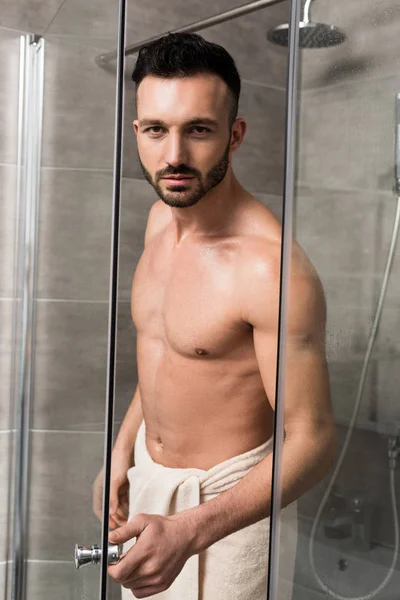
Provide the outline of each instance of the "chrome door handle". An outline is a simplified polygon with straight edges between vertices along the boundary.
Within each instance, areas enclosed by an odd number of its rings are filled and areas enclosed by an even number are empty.
[[[98,545],[86,546],[76,544],[75,547],[75,565],[76,569],[89,564],[98,564],[101,562],[102,550]],[[118,562],[122,554],[122,544],[118,545],[108,544],[108,564],[114,564]]]

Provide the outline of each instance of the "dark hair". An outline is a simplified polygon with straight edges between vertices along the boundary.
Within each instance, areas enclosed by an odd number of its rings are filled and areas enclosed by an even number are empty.
[[[237,117],[241,85],[240,77],[234,61],[230,54],[221,46],[207,41],[199,35],[194,33],[170,33],[140,48],[138,58],[131,78],[136,84],[136,91],[144,78],[149,75],[164,78],[182,78],[203,73],[211,73],[220,77],[227,85],[233,98],[229,115],[230,128]]]

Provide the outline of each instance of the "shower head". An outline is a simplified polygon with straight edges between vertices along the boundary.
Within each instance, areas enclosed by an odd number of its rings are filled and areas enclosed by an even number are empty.
[[[314,48],[328,48],[343,43],[346,39],[346,34],[337,27],[333,25],[310,21],[310,10],[311,0],[306,0],[303,18],[299,25],[299,47],[303,49]],[[289,38],[289,24],[283,24],[267,32],[267,39],[273,43],[282,46],[287,47]]]
[[[303,49],[316,48],[326,48],[341,44],[347,39],[345,33],[335,26],[322,23],[302,22],[299,25],[300,29],[299,34],[299,47]],[[267,33],[267,39],[273,43],[282,46],[288,47],[289,31],[289,25],[285,24],[277,27]]]

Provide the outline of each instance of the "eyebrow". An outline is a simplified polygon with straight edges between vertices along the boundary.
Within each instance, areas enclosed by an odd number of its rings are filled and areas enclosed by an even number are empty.
[[[216,120],[206,117],[196,117],[188,121],[183,124],[184,127],[188,126],[201,125],[208,125],[218,127],[218,123]],[[139,120],[139,127],[150,126],[160,126],[166,128],[168,127],[166,123],[163,120],[144,118],[146,119]]]

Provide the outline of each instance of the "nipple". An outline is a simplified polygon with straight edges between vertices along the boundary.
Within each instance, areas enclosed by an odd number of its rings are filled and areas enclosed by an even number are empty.
[[[202,348],[196,348],[195,351],[198,355],[207,355],[208,353],[208,351]]]

